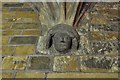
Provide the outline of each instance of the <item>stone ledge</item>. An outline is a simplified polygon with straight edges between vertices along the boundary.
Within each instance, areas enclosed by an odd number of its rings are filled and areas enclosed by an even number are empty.
[[[17,72],[16,77],[14,78],[45,78],[45,73],[39,72]],[[32,80],[33,79],[31,79],[31,80]]]
[[[15,74],[14,72],[2,72],[2,78],[13,78]]]
[[[115,73],[48,73],[47,79],[48,78],[118,78],[118,74],[117,73],[113,74]]]

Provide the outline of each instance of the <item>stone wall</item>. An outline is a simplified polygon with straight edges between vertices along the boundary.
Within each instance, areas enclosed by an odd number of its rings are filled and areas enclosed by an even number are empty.
[[[83,18],[77,29],[78,32],[80,36],[80,42],[81,46],[80,51],[78,54],[72,55],[56,55],[42,54],[38,54],[37,47],[38,41],[40,37],[44,37],[44,30],[48,30],[45,28],[43,31],[43,27],[41,27],[39,20],[40,20],[38,14],[32,9],[31,4],[27,3],[2,3],[2,27],[0,27],[2,30],[2,51],[0,54],[2,54],[2,65],[0,69],[4,72],[2,72],[2,77],[5,78],[41,78],[45,79],[54,78],[118,78],[118,74],[119,70],[118,68],[119,48],[120,46],[118,42],[120,38],[119,37],[119,24],[120,20],[119,15],[119,11],[118,7],[120,7],[119,3],[97,3],[92,10],[88,11]]]

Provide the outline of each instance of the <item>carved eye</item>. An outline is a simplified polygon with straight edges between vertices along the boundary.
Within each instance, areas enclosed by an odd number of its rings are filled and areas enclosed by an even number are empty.
[[[69,40],[71,38],[67,36],[66,39]]]

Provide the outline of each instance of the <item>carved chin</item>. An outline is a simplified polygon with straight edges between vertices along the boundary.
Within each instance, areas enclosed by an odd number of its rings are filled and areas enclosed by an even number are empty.
[[[55,49],[60,52],[65,52],[69,50],[69,47],[67,46],[63,46],[57,45],[56,44]]]

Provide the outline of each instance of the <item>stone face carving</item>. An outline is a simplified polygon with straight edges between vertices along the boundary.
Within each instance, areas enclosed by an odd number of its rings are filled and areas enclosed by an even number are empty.
[[[62,52],[66,51],[70,49],[72,44],[72,39],[68,34],[64,33],[62,33],[58,32],[58,33],[54,35],[53,40],[54,47],[57,51]]]
[[[76,30],[71,26],[64,24],[59,24],[53,27],[53,28],[48,31],[46,42],[46,49],[48,49],[52,47],[53,48],[57,51],[61,53],[66,53],[73,50],[77,50],[79,46],[79,36]]]

